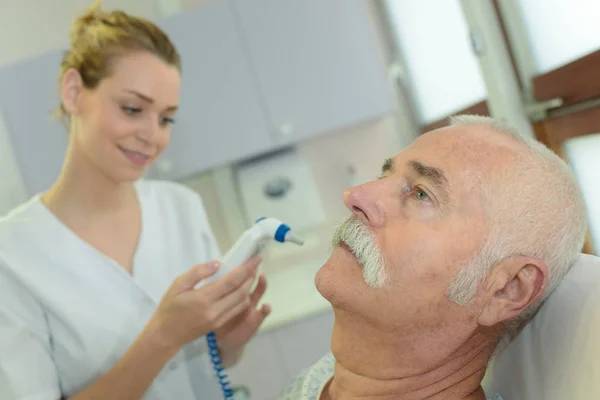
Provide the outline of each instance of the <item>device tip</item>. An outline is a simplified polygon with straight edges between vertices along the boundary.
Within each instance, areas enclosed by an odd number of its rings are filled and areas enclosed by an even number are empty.
[[[301,246],[304,244],[304,241],[301,239],[297,237],[290,232],[287,233],[285,240],[287,242],[291,242]]]

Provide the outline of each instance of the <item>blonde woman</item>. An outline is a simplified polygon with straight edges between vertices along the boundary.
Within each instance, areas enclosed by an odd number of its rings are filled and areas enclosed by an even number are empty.
[[[258,258],[251,261],[212,284],[198,284],[217,270],[219,253],[200,198],[190,190],[173,183],[140,180],[144,173],[169,143],[170,129],[178,107],[181,73],[180,55],[163,31],[149,21],[117,11],[104,13],[97,4],[75,21],[71,35],[71,47],[64,57],[60,68],[61,112],[70,127],[68,149],[60,176],[48,191],[35,196],[0,221],[0,399],[20,400],[95,399],[215,399],[223,397],[209,361],[203,336],[212,331],[216,332],[224,364],[233,365],[270,310],[269,306],[256,307],[267,285],[262,275],[254,292],[249,291],[257,273]]]

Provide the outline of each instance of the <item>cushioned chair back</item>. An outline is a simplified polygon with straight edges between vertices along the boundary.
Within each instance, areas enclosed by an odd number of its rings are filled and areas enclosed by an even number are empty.
[[[600,399],[600,258],[582,254],[577,262],[537,314],[512,342],[502,348],[492,362],[484,381],[485,393],[500,393],[505,400],[583,400]]]

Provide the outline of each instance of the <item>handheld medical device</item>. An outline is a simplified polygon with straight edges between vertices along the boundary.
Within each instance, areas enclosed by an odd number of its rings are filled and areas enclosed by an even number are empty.
[[[242,264],[252,257],[261,253],[272,240],[282,243],[287,242],[291,242],[301,246],[305,243],[293,234],[290,227],[275,218],[270,218],[264,217],[257,220],[255,224],[249,229],[244,232],[237,241],[221,260],[221,266],[217,272],[211,277],[211,281],[217,280]],[[215,333],[211,331],[206,337],[210,357],[225,400],[234,398],[234,394],[227,376],[223,371],[222,360]]]
[[[303,241],[295,236],[291,231],[290,227],[275,218],[262,217],[249,229],[244,232],[237,241],[221,260],[221,265],[219,269],[211,278],[212,281],[219,279],[239,266],[252,257],[261,253],[268,243],[272,240],[282,243],[287,242],[291,242],[299,245],[303,245]]]

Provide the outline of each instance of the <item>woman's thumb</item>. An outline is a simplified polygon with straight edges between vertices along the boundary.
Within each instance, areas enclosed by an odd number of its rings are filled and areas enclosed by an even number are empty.
[[[180,292],[191,290],[202,280],[207,278],[213,275],[218,269],[221,264],[217,261],[212,261],[207,263],[197,265],[193,267],[188,271],[182,275],[177,279],[177,291]]]

